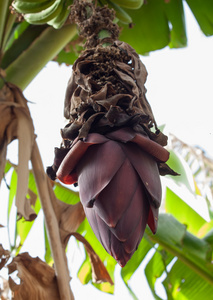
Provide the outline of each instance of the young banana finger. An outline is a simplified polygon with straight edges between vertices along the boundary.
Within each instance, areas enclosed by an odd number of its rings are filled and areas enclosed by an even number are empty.
[[[144,0],[113,0],[114,3],[122,7],[132,9],[136,9],[140,8],[143,4]]]
[[[54,18],[47,23],[47,24],[52,26],[56,29],[57,29],[61,28],[67,19],[69,15],[70,11],[69,5],[70,6],[72,4],[72,0],[71,0],[67,1],[67,2],[63,4],[63,7],[60,13],[61,14],[59,14]]]
[[[41,2],[30,2],[30,0],[28,2],[20,1],[14,1],[12,4],[12,5],[15,9],[17,12],[25,14],[26,13],[36,13],[46,9],[51,6],[52,6],[55,1],[53,0],[50,1],[48,0]]]
[[[24,15],[25,20],[29,23],[32,24],[44,24],[48,22],[54,18],[60,13],[63,8],[63,4],[61,0],[57,0],[55,1],[54,1],[53,5],[42,11],[37,13],[27,14]]]
[[[29,3],[42,3],[48,1],[46,0],[19,0],[19,2],[27,3],[31,2]],[[16,0],[12,1],[15,2],[16,2]],[[12,4],[13,6],[13,3]]]

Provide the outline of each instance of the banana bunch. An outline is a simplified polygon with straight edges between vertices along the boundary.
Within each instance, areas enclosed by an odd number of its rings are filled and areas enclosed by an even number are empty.
[[[56,29],[60,28],[65,22],[70,12],[69,7],[72,4],[73,0],[14,0],[12,3],[13,8],[19,13],[23,14],[24,18],[28,23],[37,25],[44,24],[48,24],[52,26]],[[99,4],[103,5],[107,4],[111,8],[115,9],[117,19],[125,24],[131,24],[132,20],[130,16],[123,8],[133,9],[137,9],[141,7],[144,1],[145,0],[99,0]]]
[[[14,0],[12,3],[13,8],[19,13],[23,14],[24,18],[28,23],[37,25],[46,24],[46,23],[52,26],[56,29],[60,28],[66,20],[70,12],[69,7],[73,1],[71,0]]]

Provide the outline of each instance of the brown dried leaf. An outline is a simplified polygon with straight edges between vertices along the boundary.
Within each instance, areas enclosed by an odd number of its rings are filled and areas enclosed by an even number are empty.
[[[60,231],[61,242],[62,242],[64,248],[65,248],[69,239],[70,235],[70,233],[75,232],[83,221],[85,217],[85,214],[81,202],[76,203],[78,204],[72,205],[63,202],[56,198],[51,185],[51,181],[49,179],[49,185],[48,185],[52,203],[56,218],[57,219]]]
[[[49,299],[54,300],[59,300],[60,298],[56,278],[54,269],[49,266],[44,262],[37,257],[33,258],[27,253],[22,253],[15,257],[12,262],[8,265],[9,273],[10,274],[17,270],[18,272],[18,276],[21,281],[20,285],[17,285],[10,276],[9,283],[10,287],[14,294],[14,300],[45,300]]]
[[[89,243],[83,236],[78,233],[73,233],[70,235],[72,235],[78,240],[83,243],[89,256],[91,262],[92,270],[92,277],[94,282],[97,283],[109,282],[112,286],[114,284],[106,268],[100,258],[95,252]]]
[[[58,200],[53,192],[53,190],[50,190],[51,198],[52,198],[52,202],[56,217],[58,221],[60,232],[61,241],[65,249],[71,234],[71,233],[76,231],[85,218],[85,215],[83,207],[80,201],[77,204],[73,205],[68,204]]]
[[[17,169],[18,179],[16,198],[16,205],[18,210],[18,214],[21,219],[22,215],[25,219],[30,221],[35,219],[36,215],[31,206],[30,201],[25,201],[28,190],[28,178],[29,176],[28,163],[30,159],[34,143],[34,129],[32,121],[27,105],[27,101],[24,97],[21,90],[17,87],[11,83],[7,83],[0,91],[0,116],[1,120],[0,135],[0,165],[1,169],[0,174],[0,180],[2,179],[5,165],[6,161],[6,150],[7,146],[12,140],[17,139],[19,140],[19,161]]]
[[[17,170],[18,178],[17,190],[16,199],[16,205],[18,210],[18,214],[23,217],[27,220],[34,220],[36,216],[28,201],[25,201],[25,197],[28,191],[28,182],[29,174],[28,163],[31,157],[32,150],[34,142],[34,130],[30,116],[27,113],[26,109],[18,109],[14,111],[18,120],[17,136],[19,140],[19,161]]]
[[[0,276],[2,284],[0,285],[3,286],[3,291],[1,288],[0,291],[0,299],[3,300],[7,300],[11,299],[9,297],[10,291],[9,284],[8,280],[7,280],[1,276]]]
[[[9,259],[10,257],[10,253],[9,251],[4,249],[2,245],[0,243],[0,260],[1,258],[0,265],[0,270],[3,268]]]
[[[70,205],[65,209],[61,215],[59,227],[60,227],[60,230],[61,240],[65,248],[66,246],[71,233],[76,231],[85,218],[85,214],[81,202],[78,202],[78,203],[74,205]]]
[[[6,129],[12,121],[12,116],[11,109],[10,105],[14,99],[12,94],[8,89],[5,85],[0,91],[0,118],[1,122],[0,131],[0,183],[3,177],[6,161],[6,155],[8,140],[9,139],[5,137],[5,133]]]

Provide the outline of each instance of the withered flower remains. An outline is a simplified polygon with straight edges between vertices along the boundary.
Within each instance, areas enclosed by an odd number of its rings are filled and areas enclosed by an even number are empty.
[[[72,9],[75,20],[79,20],[82,35],[91,37],[87,40],[87,48],[74,63],[72,75],[67,88],[64,113],[69,122],[62,131],[63,142],[60,148],[55,148],[55,160],[53,166],[47,170],[49,175],[52,179],[58,178],[62,182],[68,184],[78,183],[80,196],[88,220],[95,234],[107,252],[113,256],[121,266],[125,265],[137,248],[143,236],[147,223],[154,234],[157,230],[158,212],[161,201],[161,185],[159,175],[175,174],[165,163],[169,157],[168,151],[164,147],[168,139],[158,129],[153,114],[145,96],[146,90],[144,86],[147,76],[147,72],[134,49],[126,43],[117,40],[117,27],[112,22],[114,16],[108,8],[95,8],[90,4],[76,3]],[[112,35],[103,39],[97,38],[100,32],[107,29]],[[88,16],[88,11],[92,12]]]

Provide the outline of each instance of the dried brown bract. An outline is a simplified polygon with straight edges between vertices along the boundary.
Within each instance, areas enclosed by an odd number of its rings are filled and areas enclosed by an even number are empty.
[[[112,22],[115,17],[115,11],[111,9],[110,11],[107,6],[101,7],[94,7],[93,3],[75,0],[73,5],[71,7],[71,12],[70,17],[71,21],[77,24],[80,31],[79,35],[87,39],[85,46],[86,48],[96,47],[99,43],[103,43],[107,41],[111,42],[114,40],[118,39],[119,33],[119,29],[118,25]],[[110,36],[103,39],[99,39],[98,34],[103,30],[107,30],[110,34]]]

